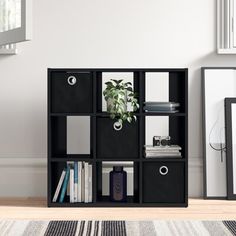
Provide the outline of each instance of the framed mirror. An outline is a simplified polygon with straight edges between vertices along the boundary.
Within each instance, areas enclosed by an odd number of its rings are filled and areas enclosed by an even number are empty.
[[[202,80],[203,92],[203,128],[204,174],[204,197],[216,199],[221,198],[227,198],[226,158],[225,124],[224,101],[226,97],[236,97],[236,68],[232,67],[209,67],[207,68],[202,68],[202,74],[203,82]]]
[[[226,153],[227,173],[227,198],[231,200],[236,200],[236,122],[235,124],[236,116],[236,98],[226,98],[225,101],[225,110],[226,130]]]

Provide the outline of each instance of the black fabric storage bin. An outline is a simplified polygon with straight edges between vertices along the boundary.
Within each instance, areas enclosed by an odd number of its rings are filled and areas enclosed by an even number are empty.
[[[138,126],[139,122],[138,121],[130,123],[124,122],[123,124],[123,128],[119,131],[114,130],[113,125],[115,121],[109,118],[105,118],[99,117],[101,118],[97,118],[97,157],[100,158],[116,159],[119,158],[138,158],[139,142],[138,130]]]
[[[185,197],[184,193],[185,193],[184,163],[176,162],[147,162],[143,164],[143,201],[146,203],[183,203]]]
[[[62,71],[58,72],[52,72],[51,78],[52,76],[51,83],[51,108],[52,112],[60,112],[83,113],[92,112],[92,100],[93,96],[92,89],[93,88],[92,84],[92,75],[88,72],[78,72],[80,73]],[[69,84],[68,79],[70,77],[76,79],[76,84]]]

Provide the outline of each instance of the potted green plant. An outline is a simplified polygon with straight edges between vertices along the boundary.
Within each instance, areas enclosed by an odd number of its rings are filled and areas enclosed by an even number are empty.
[[[137,93],[135,93],[132,87],[132,83],[130,82],[125,82],[122,80],[116,80],[112,79],[104,84],[107,86],[103,92],[104,97],[107,103],[107,112],[110,113],[110,118],[112,119],[116,119],[116,122],[114,124],[114,128],[119,131],[122,127],[122,123],[126,121],[130,123],[134,120],[136,122],[137,118],[134,113],[134,112],[138,110],[139,106],[137,97]],[[132,109],[129,112],[127,109],[127,104],[130,103]]]

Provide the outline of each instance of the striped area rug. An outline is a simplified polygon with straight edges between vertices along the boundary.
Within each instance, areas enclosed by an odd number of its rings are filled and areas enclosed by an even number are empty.
[[[154,221],[16,221],[5,220],[7,221],[0,221],[0,235],[3,236],[67,236],[137,236],[188,236],[213,236],[236,235],[236,221],[160,221],[162,220]]]

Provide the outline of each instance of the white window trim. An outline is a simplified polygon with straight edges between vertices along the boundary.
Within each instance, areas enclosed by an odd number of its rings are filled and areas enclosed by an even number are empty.
[[[17,51],[16,44],[10,44],[8,45],[0,46],[0,55],[12,55],[17,54]]]
[[[20,42],[27,41],[32,39],[32,0],[21,0],[21,27],[3,32],[0,32],[0,54],[3,54],[7,55],[11,54],[15,54],[17,53],[16,46],[13,44]]]
[[[236,54],[236,46],[234,41],[236,41],[235,39],[236,35],[236,27],[235,22],[236,18],[234,16],[236,13],[234,10],[234,4],[236,4],[236,0],[217,0],[217,53],[220,54]]]

